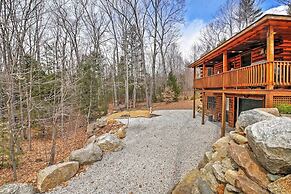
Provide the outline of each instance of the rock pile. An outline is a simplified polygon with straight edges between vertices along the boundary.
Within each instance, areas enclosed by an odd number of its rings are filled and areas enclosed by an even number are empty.
[[[236,130],[231,132],[213,144],[212,151],[206,152],[203,159],[196,168],[191,171],[176,185],[172,191],[173,194],[210,194],[214,193],[223,194],[233,194],[237,193],[256,194],[274,193],[275,194],[291,193],[291,118],[279,117],[279,113],[274,109],[255,109],[248,111],[242,112],[236,124]]]
[[[97,131],[102,128],[106,126],[107,125],[107,121],[106,117],[102,117],[98,119],[97,118],[96,122],[92,123],[87,126],[87,134],[89,137],[95,134],[96,132]]]

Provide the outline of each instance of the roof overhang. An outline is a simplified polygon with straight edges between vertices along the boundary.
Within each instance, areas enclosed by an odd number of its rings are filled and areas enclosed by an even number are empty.
[[[234,36],[229,39],[219,46],[207,53],[202,56],[201,58],[187,66],[190,68],[200,65],[206,61],[218,56],[229,49],[233,48],[236,45],[241,43],[245,40],[246,40],[257,32],[264,29],[266,27],[279,21],[283,22],[287,22],[291,24],[291,16],[283,15],[272,15],[269,14],[265,15],[260,19]]]

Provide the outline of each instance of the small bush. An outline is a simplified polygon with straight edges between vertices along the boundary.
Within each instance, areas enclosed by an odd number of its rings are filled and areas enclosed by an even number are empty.
[[[285,114],[291,114],[291,104],[281,104],[277,106],[278,109],[280,113]]]
[[[181,87],[178,82],[176,76],[172,73],[174,72],[170,72],[168,76],[167,82],[167,86],[174,92],[174,101],[178,101],[178,98],[181,92]]]
[[[173,92],[172,88],[168,87],[167,86],[162,94],[163,96],[163,101],[167,103],[171,103],[172,102],[177,101],[175,97],[176,95],[174,91]]]

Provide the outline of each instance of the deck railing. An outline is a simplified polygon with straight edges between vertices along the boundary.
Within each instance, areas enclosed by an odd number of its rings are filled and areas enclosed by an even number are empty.
[[[290,86],[291,84],[291,62],[281,62],[277,61],[273,63],[274,69],[274,85],[279,86]]]
[[[282,86],[291,86],[291,61],[276,61],[274,62],[267,62],[231,70],[230,71],[197,79],[195,80],[194,87],[197,88],[221,88],[223,87],[228,88],[233,87],[231,88],[254,86],[265,86],[269,85]]]

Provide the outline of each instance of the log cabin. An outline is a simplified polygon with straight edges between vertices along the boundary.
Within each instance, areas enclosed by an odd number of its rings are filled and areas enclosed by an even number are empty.
[[[235,127],[235,123],[238,116],[243,111],[255,108],[266,108],[275,107],[280,104],[291,104],[291,17],[278,15],[266,15],[239,33],[229,39],[211,51],[205,54],[196,61],[188,66],[194,69],[194,82],[193,80],[194,96],[197,91],[201,93],[202,103],[202,125],[204,123],[206,113],[211,120],[221,122],[221,136],[225,136],[225,128],[227,123],[229,127]],[[193,103],[193,116],[195,119],[195,97]]]

